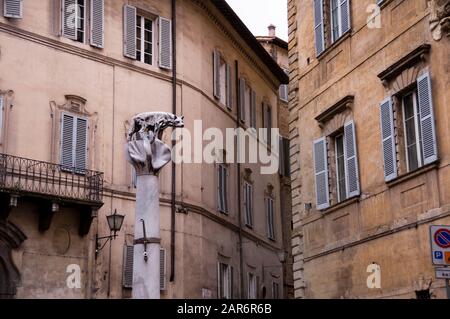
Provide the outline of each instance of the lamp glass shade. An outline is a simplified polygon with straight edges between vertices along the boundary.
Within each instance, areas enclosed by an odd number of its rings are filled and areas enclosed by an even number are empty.
[[[119,232],[123,224],[123,223],[125,216],[114,213],[115,214],[107,216],[107,219],[109,227],[112,232]]]

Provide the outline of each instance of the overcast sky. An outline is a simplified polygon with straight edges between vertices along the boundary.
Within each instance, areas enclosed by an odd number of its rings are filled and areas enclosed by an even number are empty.
[[[267,28],[271,23],[277,26],[277,35],[278,37],[287,41],[288,35],[287,10],[287,0],[226,0],[233,9],[252,32],[256,36],[265,35],[269,34]]]

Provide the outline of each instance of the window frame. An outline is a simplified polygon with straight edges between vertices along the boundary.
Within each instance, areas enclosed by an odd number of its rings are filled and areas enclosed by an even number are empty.
[[[248,272],[247,275],[247,299],[252,300],[257,299],[257,293],[258,289],[257,284],[257,277],[254,273],[250,272]]]
[[[422,145],[420,121],[420,117],[418,101],[418,93],[417,88],[414,88],[401,95],[400,100],[401,100],[402,122],[404,133],[404,148],[406,163],[406,168],[408,173],[414,171],[423,167],[423,163],[424,161],[422,151]],[[408,133],[407,126],[405,98],[412,95],[413,106],[412,104],[413,111],[414,125],[415,141],[416,149],[417,163],[418,167],[412,169],[410,166],[410,159],[408,141]]]
[[[228,264],[223,262],[219,262],[218,265],[219,270],[218,273],[218,299],[224,299],[228,300],[232,299],[232,291],[233,287],[232,278],[232,267]]]
[[[245,220],[245,225],[249,228],[253,228],[253,199],[253,185],[247,181],[245,181],[244,184],[244,200]],[[250,208],[248,200],[250,197]],[[247,197],[247,192],[249,195],[249,197]]]
[[[136,58],[135,60],[139,62],[147,65],[154,66],[155,60],[155,33],[156,19],[152,18],[138,10],[136,12]],[[151,55],[151,63],[145,62],[145,55],[149,53],[145,53],[145,34],[146,30],[145,25],[146,20],[151,21],[152,28],[151,33],[151,48],[152,46]],[[137,31],[138,27],[141,29],[139,35]],[[138,44],[139,40],[141,43],[140,48],[138,48]],[[141,57],[138,59],[138,51]],[[137,24],[140,23],[140,26]]]
[[[275,201],[273,197],[268,196],[265,200],[266,202],[266,210],[267,230],[267,236],[269,240],[276,241],[275,220]]]
[[[217,206],[220,213],[225,215],[229,215],[229,209],[227,192],[228,190],[228,166],[222,163],[221,163],[217,165],[217,174],[218,178],[217,182],[218,188],[218,204]],[[220,183],[220,174],[221,174],[223,173],[222,177],[223,175],[222,183]],[[221,202],[223,199],[223,203],[224,207],[221,207]]]
[[[60,128],[59,163],[61,170],[71,172],[77,174],[84,175],[88,169],[89,165],[89,118],[85,116],[80,115],[65,111],[60,112],[60,119],[61,123]],[[72,166],[68,167],[63,164],[63,150],[62,146],[63,142],[64,124],[64,116],[70,116],[73,120],[72,145]],[[86,132],[85,163],[85,168],[80,168],[76,166],[76,151],[78,136],[77,132],[78,122],[79,119],[86,121]]]
[[[340,0],[329,0],[330,18],[330,27],[329,29],[331,37],[331,44],[332,44],[342,37],[343,33],[342,28],[342,14],[341,10],[342,10],[340,3]],[[337,24],[338,22],[337,29],[338,33],[336,39],[334,36],[334,31],[333,33],[334,27],[335,19],[333,16],[333,7],[332,5],[333,1],[336,1],[337,6],[336,10],[337,14]]]
[[[346,152],[345,134],[344,132],[340,132],[334,136],[334,142],[335,152],[334,157],[336,168],[336,188],[338,203],[342,202],[348,199],[348,194],[347,196],[348,191],[347,178]],[[340,176],[339,167],[338,144],[338,139],[341,138],[342,144],[342,153],[341,158],[344,169],[344,176]],[[340,183],[343,179],[344,186],[343,184],[344,189],[342,190]],[[345,197],[342,199],[341,192],[342,191],[345,193]]]
[[[76,15],[76,37],[75,41],[81,43],[85,44],[87,39],[86,33],[88,28],[87,27],[87,20],[88,14],[87,9],[88,5],[87,4],[87,0],[76,0],[76,8],[77,8],[75,13]],[[79,2],[82,1],[83,3],[83,14],[84,12],[83,18],[82,31],[81,31],[83,36],[82,39],[79,39],[79,31],[80,33],[79,26],[79,18],[80,20],[79,13],[79,6],[80,8]]]

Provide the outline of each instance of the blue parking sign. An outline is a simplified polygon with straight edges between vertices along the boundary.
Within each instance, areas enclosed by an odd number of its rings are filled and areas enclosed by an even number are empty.
[[[440,251],[435,251],[434,254],[435,259],[440,260],[444,259],[443,258],[443,253]]]

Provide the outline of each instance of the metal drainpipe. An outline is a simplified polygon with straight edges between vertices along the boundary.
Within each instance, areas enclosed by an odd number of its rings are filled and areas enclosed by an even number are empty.
[[[176,45],[176,0],[172,0],[172,67],[172,113],[176,115],[177,109],[177,59],[176,52],[177,54]],[[174,282],[175,278],[175,229],[176,225],[175,221],[176,217],[176,165],[172,160],[172,175],[171,216],[171,263],[170,282]],[[175,146],[175,141],[172,141],[172,148],[176,147]]]
[[[239,229],[239,234],[238,232],[239,240],[239,252],[240,266],[239,264],[240,270],[240,299],[244,298],[244,288],[243,255],[242,227],[242,219],[241,196],[241,186],[240,182],[241,178],[241,164],[237,160],[237,179],[238,201],[238,207]],[[237,109],[236,126],[239,130],[241,120],[240,116],[241,112],[240,107],[241,103],[240,98],[240,94],[239,86],[240,88],[239,77],[239,63],[236,59],[235,64],[235,70],[237,101]],[[239,149],[239,140],[237,140],[237,149]]]

